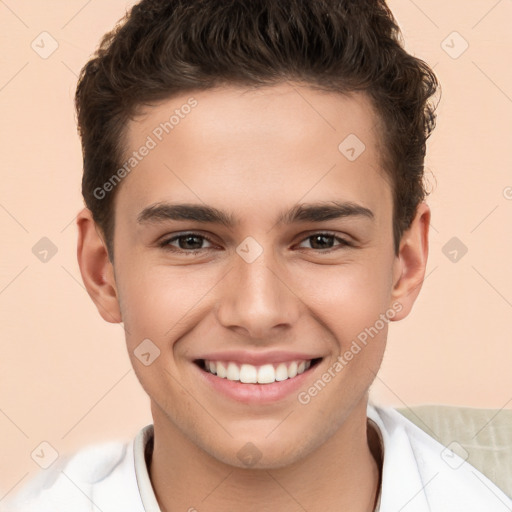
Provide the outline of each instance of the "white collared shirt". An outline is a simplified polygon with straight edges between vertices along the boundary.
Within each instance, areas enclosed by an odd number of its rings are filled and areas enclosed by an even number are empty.
[[[447,460],[446,448],[391,407],[382,407],[369,403],[366,411],[370,425],[376,426],[382,443],[383,459],[382,478],[377,512],[512,512],[512,500],[484,475],[453,452]],[[145,451],[152,452],[153,424],[142,427],[132,442],[115,441],[87,446],[71,456],[63,457],[47,469],[41,472],[9,500],[9,496],[0,502],[0,512],[109,512],[161,512],[153,490],[146,463]]]

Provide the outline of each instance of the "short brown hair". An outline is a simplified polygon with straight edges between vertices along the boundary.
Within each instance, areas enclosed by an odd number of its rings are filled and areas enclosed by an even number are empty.
[[[183,93],[226,85],[263,86],[292,81],[329,91],[344,93],[363,91],[369,96],[378,115],[383,152],[382,166],[392,183],[394,248],[397,254],[402,233],[409,228],[419,204],[427,193],[424,186],[423,173],[426,141],[435,125],[435,106],[429,101],[439,87],[434,73],[426,63],[404,51],[400,29],[384,0],[142,0],[131,9],[112,31],[104,36],[96,53],[80,72],[75,101],[83,152],[82,193],[86,204],[105,237],[110,260],[114,261],[113,244],[116,189],[100,198],[97,192],[121,166],[126,125],[142,106]]]

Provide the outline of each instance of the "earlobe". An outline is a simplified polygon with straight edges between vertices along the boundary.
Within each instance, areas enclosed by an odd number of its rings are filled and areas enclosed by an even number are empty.
[[[391,306],[400,304],[400,310],[392,320],[400,320],[406,317],[410,312],[422,286],[425,275],[428,255],[428,239],[431,213],[428,205],[424,201],[418,205],[415,217],[408,230],[404,233],[400,242],[399,255],[395,257]]]
[[[88,208],[84,208],[77,216],[78,239],[77,246],[77,258],[84,285],[103,319],[111,323],[118,323],[122,321],[112,263],[110,262],[105,244],[100,234],[91,212]]]

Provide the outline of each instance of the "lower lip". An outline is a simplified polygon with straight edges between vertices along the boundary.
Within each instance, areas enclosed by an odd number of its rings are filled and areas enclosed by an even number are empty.
[[[320,363],[316,364],[295,377],[267,384],[246,384],[239,381],[232,381],[225,378],[221,378],[200,368],[197,364],[193,363],[206,383],[217,391],[231,398],[240,402],[255,404],[273,403],[283,399],[297,392],[300,388],[304,386],[305,382]]]

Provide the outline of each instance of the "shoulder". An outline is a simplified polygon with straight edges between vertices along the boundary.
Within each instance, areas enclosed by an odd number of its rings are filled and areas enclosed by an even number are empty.
[[[464,508],[465,511],[496,510],[511,510],[512,500],[496,484],[470,463],[471,458],[469,452],[475,449],[462,442],[461,431],[455,428],[440,437],[438,425],[419,410],[419,417],[413,422],[392,407],[381,407],[369,403],[368,415],[379,427],[384,445],[383,484],[383,495],[387,494],[388,501],[393,501],[393,506],[405,506],[404,510],[424,510],[419,503],[423,501],[426,510],[455,510]],[[391,494],[399,496],[402,501],[392,498]]]
[[[73,454],[62,455],[55,463],[45,470],[41,470],[5,503],[2,503],[1,512],[63,512],[71,509],[75,512],[89,512],[97,509],[94,496],[95,490],[101,483],[107,481],[128,462],[131,449],[130,443],[119,441],[110,441],[101,443],[88,445]]]

